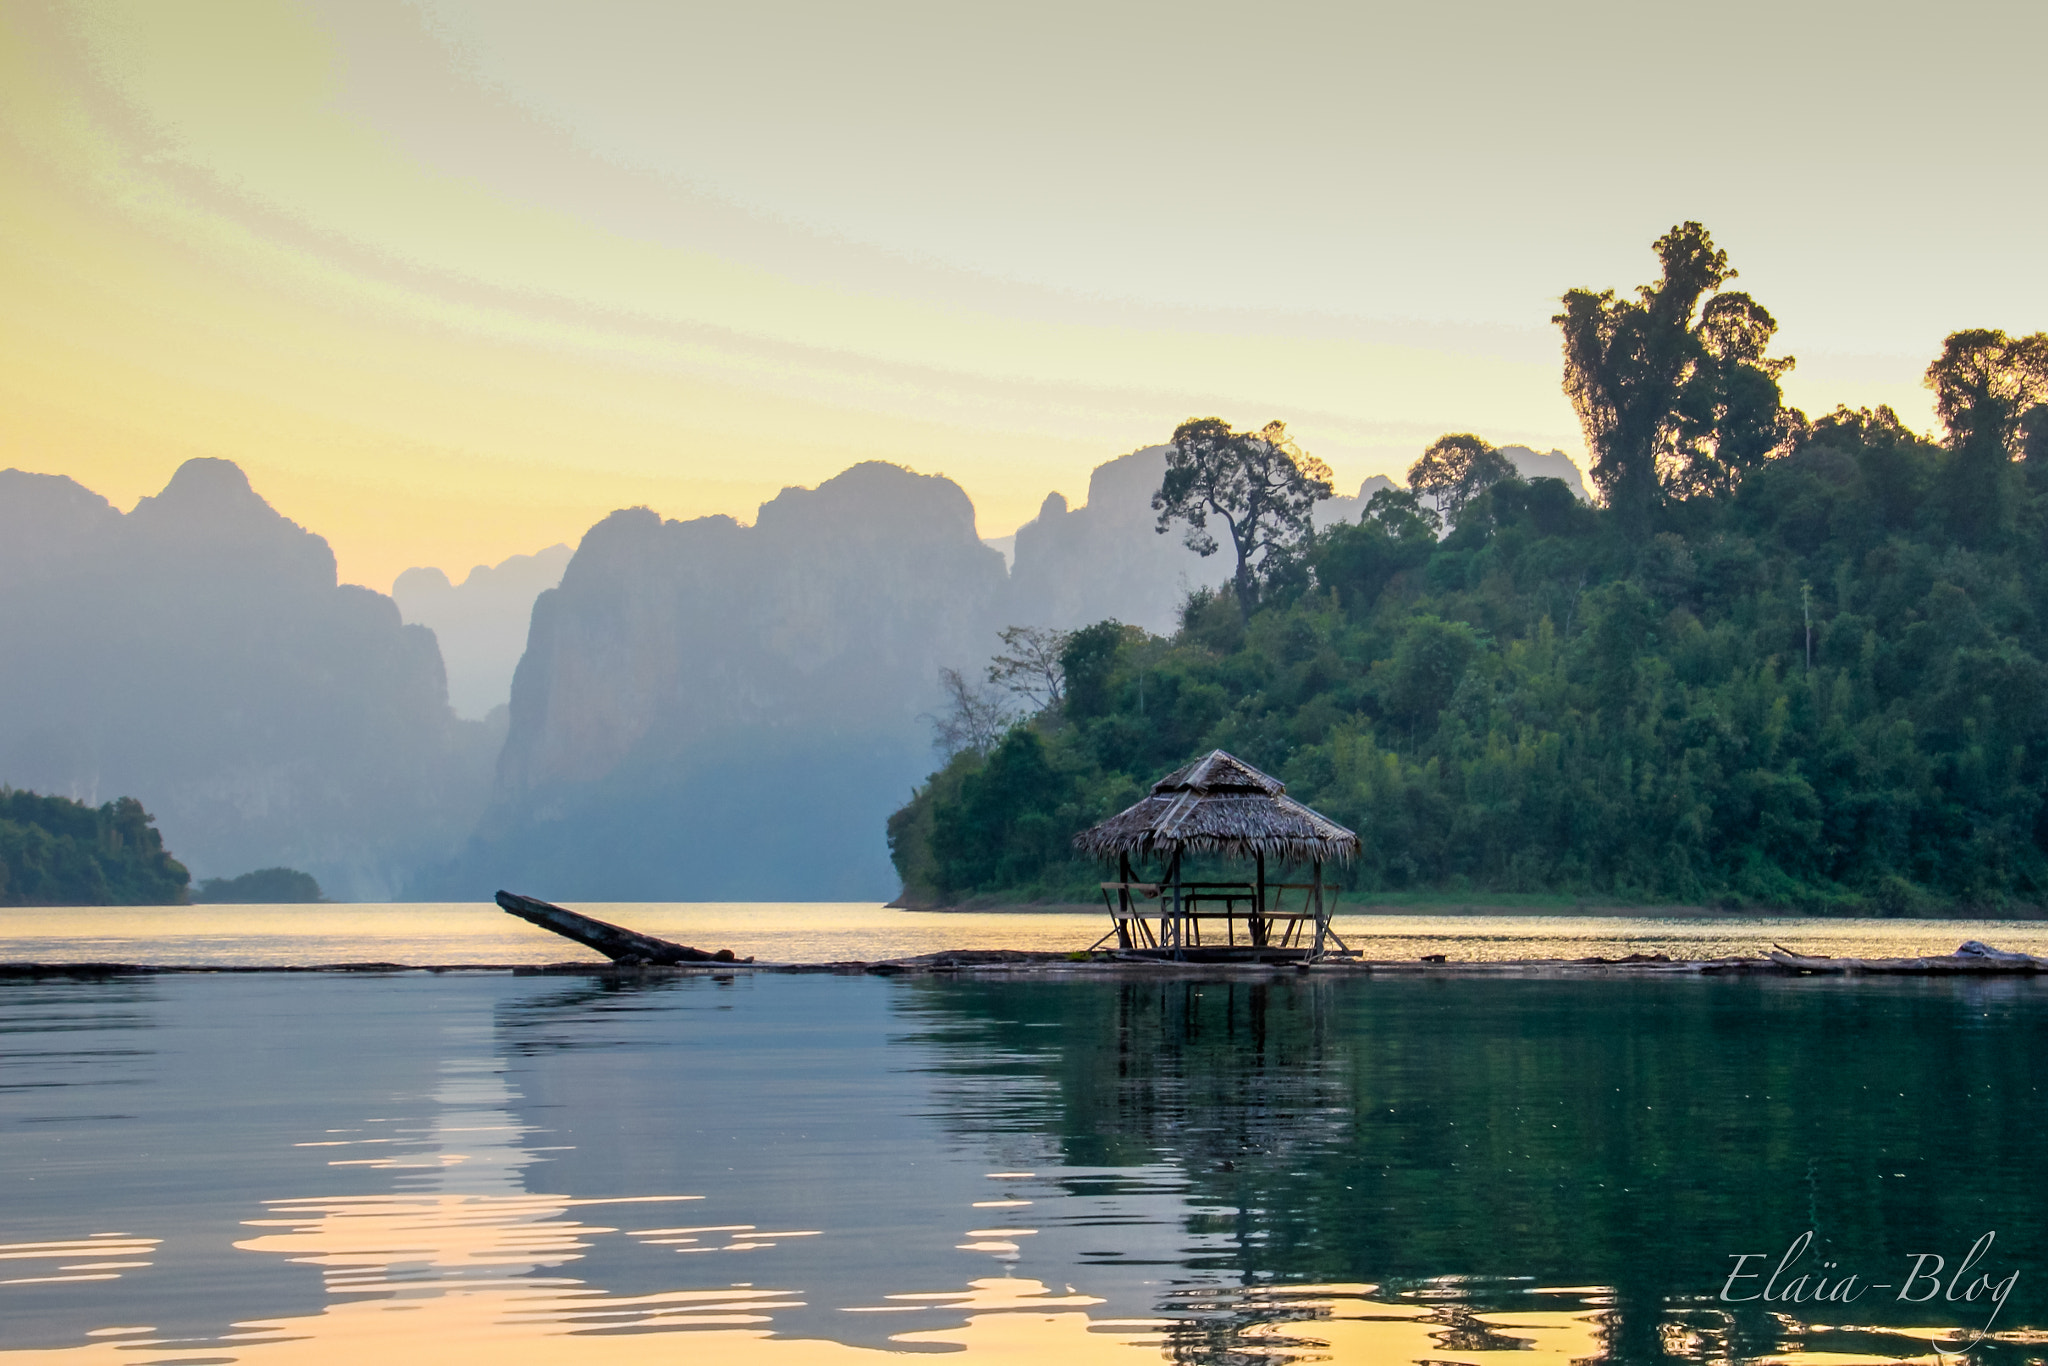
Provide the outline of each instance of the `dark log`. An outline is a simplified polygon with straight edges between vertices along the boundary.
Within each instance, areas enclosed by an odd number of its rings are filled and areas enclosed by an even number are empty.
[[[1908,975],[1975,974],[2034,974],[2048,967],[2048,961],[2022,953],[2001,951],[1976,941],[1967,941],[1955,954],[1906,958],[1870,959],[1800,955],[1775,944],[1768,958],[1780,966],[1797,972],[1830,974],[1853,973]]]
[[[506,912],[599,952],[616,963],[664,965],[737,961],[731,950],[704,951],[643,934],[562,908],[550,903],[500,890],[495,899]]]

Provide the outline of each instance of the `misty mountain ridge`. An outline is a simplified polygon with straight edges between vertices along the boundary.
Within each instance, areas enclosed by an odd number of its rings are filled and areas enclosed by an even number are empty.
[[[525,648],[533,603],[540,593],[558,584],[573,552],[567,544],[558,544],[531,554],[513,555],[495,565],[476,565],[460,584],[452,583],[445,571],[430,567],[408,569],[396,577],[391,594],[406,622],[432,628],[438,641],[447,677],[450,704],[460,718],[483,720],[495,709],[508,704],[514,671]]]
[[[459,586],[438,570],[407,570],[389,596],[339,582],[327,542],[273,511],[230,461],[191,460],[129,514],[65,477],[0,471],[0,630],[31,645],[0,662],[0,782],[90,800],[133,794],[156,814],[168,844],[201,878],[284,864],[310,871],[336,899],[475,898],[508,883],[562,899],[881,899],[895,892],[883,822],[932,768],[930,714],[940,709],[939,670],[979,674],[1009,624],[1074,628],[1107,618],[1169,632],[1185,594],[1228,577],[1228,555],[1200,557],[1157,527],[1151,505],[1168,449],[1154,445],[1103,463],[1079,507],[1055,492],[1013,538],[1013,563],[979,539],[971,500],[951,479],[863,462],[811,489],[785,488],[746,525],[726,516],[669,521],[642,507],[609,514],[579,542],[474,568]],[[1351,497],[1323,503],[1316,522],[1355,521],[1383,475]]]
[[[1157,527],[1150,500],[1165,474],[1167,447],[1154,445],[1099,465],[1079,508],[1054,492],[1012,539],[1012,562],[978,537],[971,500],[952,480],[876,461],[855,466],[813,489],[788,488],[761,507],[751,527],[722,516],[667,522],[645,508],[615,512],[587,533],[558,585],[535,600],[528,646],[517,668],[495,795],[468,852],[421,885],[448,897],[497,877],[548,895],[594,899],[882,899],[897,889],[882,839],[886,815],[931,770],[930,715],[940,709],[939,670],[952,667],[978,678],[1008,624],[1073,629],[1108,617],[1168,633],[1189,590],[1219,585],[1230,571],[1227,555],[1202,557]],[[1382,475],[1350,502],[1353,521]]]
[[[124,514],[71,480],[9,470],[0,479],[0,634],[11,646],[0,658],[0,782],[93,803],[133,795],[155,814],[170,849],[202,876],[284,863],[307,869],[343,898],[395,896],[422,860],[441,856],[467,833],[485,799],[497,738],[485,726],[457,721],[448,708],[439,651],[431,631],[405,625],[386,596],[339,582],[327,542],[270,509],[231,462],[200,458],[182,464],[162,491]]]
[[[495,877],[594,899],[882,898],[894,892],[880,827],[874,824],[929,767],[928,735],[918,713],[937,705],[937,670],[991,650],[1008,581],[1000,555],[978,541],[971,502],[952,481],[871,461],[810,489],[788,488],[761,507],[752,527],[723,516],[668,522],[644,508],[612,513],[585,535],[560,584],[535,601],[528,647],[517,669],[496,793],[471,851],[442,877],[449,888]]]
[[[1563,481],[1580,503],[1590,503],[1590,495],[1577,464],[1561,450],[1540,453],[1527,446],[1511,445],[1497,448],[1514,466],[1519,476],[1525,480],[1555,478]],[[1386,474],[1368,476],[1355,496],[1336,496],[1318,503],[1313,510],[1313,522],[1318,532],[1341,523],[1358,523],[1372,495],[1383,489],[1396,489],[1404,487]]]

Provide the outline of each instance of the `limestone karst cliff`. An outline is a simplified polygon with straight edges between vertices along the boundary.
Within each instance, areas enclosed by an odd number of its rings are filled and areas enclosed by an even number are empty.
[[[1014,537],[1014,567],[979,539],[969,498],[951,481],[873,462],[809,489],[787,488],[746,525],[725,516],[670,522],[643,508],[616,512],[590,529],[560,577],[544,557],[518,557],[454,589],[439,572],[404,576],[409,611],[448,632],[403,624],[392,598],[338,582],[326,542],[274,512],[231,463],[195,460],[127,515],[68,478],[0,473],[0,782],[88,800],[135,794],[156,814],[170,847],[203,879],[281,864],[307,869],[338,900],[413,895],[477,900],[504,884],[556,899],[870,899],[896,891],[883,837],[886,817],[933,768],[932,727],[944,667],[979,679],[1006,625],[1075,628],[1107,617],[1170,633],[1186,591],[1227,577],[1227,556],[1197,557],[1175,533],[1159,534],[1150,501],[1164,471],[1165,448],[1149,446],[1097,467],[1080,506],[1055,493]],[[459,720],[448,704],[443,658],[473,663],[468,709],[483,711],[485,673],[516,657],[509,704],[487,723]],[[1319,508],[1318,525],[1357,518],[1378,477]],[[1508,449],[1518,463],[1564,460]]]
[[[752,527],[722,516],[674,523],[643,509],[616,512],[587,532],[559,587],[540,596],[513,688],[510,723],[493,806],[470,851],[442,882],[495,878],[546,895],[598,899],[880,898],[894,892],[880,820],[930,768],[929,731],[918,715],[938,705],[937,671],[986,659],[1002,621],[1006,580],[1001,556],[978,541],[971,503],[952,481],[867,462],[809,490],[792,488],[762,506]]]
[[[1009,600],[1010,617],[1017,623],[1069,629],[1111,617],[1159,633],[1174,629],[1179,604],[1190,588],[1218,584],[1230,573],[1221,557],[1203,558],[1187,548],[1178,529],[1160,535],[1150,500],[1164,476],[1167,446],[1147,447],[1099,465],[1091,474],[1086,504],[1072,508],[1058,492],[1048,495],[1037,517],[1016,531]]]
[[[525,647],[533,603],[540,593],[558,584],[573,551],[566,545],[555,545],[532,554],[512,556],[495,565],[476,565],[459,584],[438,568],[410,568],[396,578],[391,594],[406,621],[435,631],[447,676],[450,703],[460,717],[480,720],[508,702],[513,673]]]
[[[1058,491],[1047,496],[1038,516],[1009,538],[1011,558],[1010,613],[1016,623],[1072,628],[1111,617],[1165,635],[1177,627],[1179,605],[1191,588],[1216,586],[1229,577],[1231,567],[1223,554],[1205,558],[1186,548],[1179,528],[1160,535],[1150,500],[1164,476],[1168,446],[1153,446],[1110,460],[1092,471],[1085,505],[1072,508]],[[1588,496],[1576,466],[1561,452],[1538,453],[1524,446],[1501,448],[1524,477],[1562,477],[1582,501]],[[1355,495],[1339,495],[1317,505],[1312,518],[1317,529],[1359,519],[1374,491],[1399,486],[1385,474],[1365,479]]]
[[[868,899],[897,890],[882,838],[886,816],[933,767],[930,720],[942,667],[979,677],[1005,624],[1073,628],[1109,617],[1170,633],[1187,590],[1221,582],[1230,565],[1158,532],[1150,500],[1164,472],[1165,448],[1151,446],[1097,467],[1081,507],[1055,493],[1013,539],[1014,565],[977,539],[972,504],[951,481],[876,462],[857,466],[811,490],[790,488],[762,507],[751,527],[725,516],[670,522],[643,508],[616,512],[586,533],[560,584],[533,603],[530,637],[513,683],[509,726],[492,806],[465,855],[418,885],[422,892],[463,898],[500,883],[557,899]],[[1354,520],[1384,477],[1375,477],[1317,521]]]
[[[482,806],[495,738],[483,725],[458,723],[448,708],[433,634],[404,624],[389,597],[338,582],[327,542],[275,513],[230,462],[200,458],[184,464],[161,492],[125,515],[68,478],[0,471],[0,743],[0,783],[94,802],[133,795],[155,814],[168,847],[200,877],[283,863],[309,870],[338,898],[392,896],[415,867],[454,848]]]

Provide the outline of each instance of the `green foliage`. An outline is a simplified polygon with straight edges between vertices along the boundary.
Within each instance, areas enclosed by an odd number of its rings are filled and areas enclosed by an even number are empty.
[[[1418,494],[1428,494],[1438,515],[1455,522],[1470,498],[1501,481],[1519,477],[1513,464],[1486,440],[1472,433],[1445,434],[1430,445],[1410,468],[1407,476],[1410,488]]]
[[[2048,333],[2014,338],[1997,329],[1967,329],[1948,336],[1941,356],[1930,365],[1925,381],[1935,394],[1937,412],[1949,431],[1950,444],[1962,451],[1986,445],[2004,456],[2024,455],[2026,423],[2048,404]]]
[[[1108,622],[1074,633],[1064,658],[1068,700],[1012,733],[986,763],[958,759],[890,823],[897,865],[913,895],[944,903],[979,894],[1087,895],[1100,871],[1069,856],[1070,836],[1137,798],[1154,778],[1216,746],[1281,775],[1294,795],[1361,832],[1366,852],[1347,876],[1359,891],[1468,890],[1903,914],[2048,902],[2048,495],[2023,465],[2001,457],[1984,480],[1968,442],[1934,445],[1881,411],[1836,413],[1812,425],[1792,454],[1751,466],[1730,492],[1666,500],[1637,528],[1621,510],[1581,506],[1556,480],[1504,481],[1473,497],[1442,541],[1412,494],[1378,494],[1359,524],[1330,527],[1305,547],[1303,583],[1241,617],[1230,590],[1193,595],[1171,640]]]
[[[288,868],[274,867],[256,870],[231,878],[211,878],[203,880],[192,893],[191,900],[198,904],[306,904],[323,902],[325,898],[316,880],[309,874]]]
[[[1686,221],[1653,244],[1662,270],[1657,283],[1638,287],[1636,300],[1621,299],[1614,291],[1571,290],[1553,321],[1562,329],[1565,359],[1564,387],[1581,421],[1596,483],[1630,536],[1646,535],[1653,511],[1669,499],[1728,492],[1749,471],[1786,447],[1804,423],[1797,411],[1783,408],[1778,380],[1794,362],[1765,356],[1777,325],[1771,315],[1744,292],[1711,293],[1736,274],[1701,223]]]
[[[183,903],[190,874],[167,852],[150,816],[135,798],[123,797],[96,807],[68,799],[0,787],[0,905],[140,905]]]
[[[1085,718],[1105,714],[1112,705],[1109,688],[1119,651],[1127,644],[1142,638],[1142,630],[1113,621],[1105,621],[1069,634],[1063,643],[1060,660],[1066,688],[1065,709],[1069,715]]]
[[[1220,544],[1209,525],[1211,517],[1223,524],[1235,560],[1231,584],[1241,612],[1248,614],[1270,582],[1287,577],[1299,545],[1312,534],[1312,506],[1332,494],[1331,474],[1326,465],[1297,448],[1277,420],[1256,432],[1235,432],[1220,418],[1191,419],[1176,429],[1169,447],[1166,474],[1151,504],[1158,513],[1157,530],[1164,534],[1174,523],[1184,524],[1184,544],[1204,556],[1216,553]]]

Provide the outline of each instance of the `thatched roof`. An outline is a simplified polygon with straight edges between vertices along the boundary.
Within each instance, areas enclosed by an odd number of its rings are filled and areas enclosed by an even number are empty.
[[[1361,849],[1358,835],[1286,796],[1284,784],[1225,752],[1218,750],[1154,783],[1150,796],[1074,838],[1075,849],[1092,857],[1170,855],[1178,850],[1248,858],[1257,853],[1289,861],[1349,863]]]

